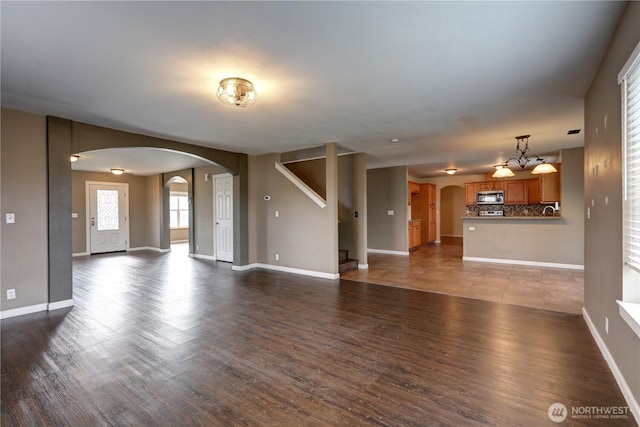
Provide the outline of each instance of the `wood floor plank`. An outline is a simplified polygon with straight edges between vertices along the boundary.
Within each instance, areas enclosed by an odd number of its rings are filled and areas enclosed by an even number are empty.
[[[554,425],[546,414],[551,403],[559,402],[571,406],[627,406],[581,316],[455,296],[342,280],[332,281],[261,270],[233,272],[228,264],[193,259],[178,251],[166,255],[147,252],[105,255],[74,259],[74,308],[7,319],[2,321],[1,352],[2,426],[191,426],[290,426],[365,425],[394,426],[471,425],[502,426]],[[624,419],[567,419],[562,425],[636,425],[630,413]],[[470,271],[485,271],[484,266],[472,266]]]

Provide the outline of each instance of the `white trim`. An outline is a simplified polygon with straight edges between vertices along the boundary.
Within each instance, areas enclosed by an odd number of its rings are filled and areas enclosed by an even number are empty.
[[[547,262],[530,261],[522,260],[498,259],[489,258],[473,257],[463,256],[463,261],[469,261],[490,263],[519,265],[541,267],[556,268],[565,269],[580,270],[584,270],[584,265],[574,264],[555,263]]]
[[[212,261],[216,261],[216,259],[215,257],[210,255],[196,254],[189,254],[189,257],[199,259],[207,260]]]
[[[7,310],[0,311],[0,319],[5,319],[13,317],[20,316],[48,310],[47,309],[47,303],[42,303],[44,304],[39,304]]]
[[[4,319],[46,311],[51,311],[74,306],[74,301],[72,298],[67,300],[59,301],[51,303],[45,303],[1,311],[0,312],[0,319]]]
[[[586,308],[583,307],[582,312],[586,323],[599,349],[612,372],[621,391],[630,409],[634,416],[636,421],[640,423],[640,403],[634,399],[633,394],[605,343],[601,337],[587,312]]]
[[[340,275],[337,273],[329,273],[310,270],[300,269],[289,267],[273,265],[269,264],[258,263],[254,263],[243,266],[232,266],[232,270],[241,271],[257,268],[282,272],[297,274],[314,277],[329,279],[336,280],[334,279],[339,279]]]
[[[167,253],[171,251],[171,249],[164,249],[153,247],[145,246],[143,247],[139,247],[131,248],[127,249],[127,252],[140,251],[148,250],[163,253]]]
[[[445,234],[441,234],[441,237],[450,237],[461,238],[464,236],[462,235],[455,235]]]
[[[358,269],[367,269],[369,268],[369,264],[368,263],[366,264],[358,264]]]
[[[399,251],[391,250],[375,249],[369,248],[368,247],[367,252],[372,253],[395,255],[409,256],[409,252],[407,251]]]
[[[630,327],[637,336],[640,337],[640,304],[637,303],[625,302],[617,300],[616,302],[619,306],[619,312],[621,316]]]
[[[618,75],[618,84],[621,84],[628,72],[632,67],[636,61],[640,59],[640,43],[639,41],[634,50],[622,68]]]
[[[303,181],[289,170],[288,168],[277,162],[274,162],[276,170],[277,170],[298,188],[321,208],[325,208],[327,205],[325,200]]]
[[[70,299],[66,300],[49,303],[47,308],[49,312],[50,311],[51,311],[64,308],[73,307],[74,305],[74,301],[73,299]]]
[[[173,240],[170,242],[171,244],[176,243],[188,243],[189,241],[188,239],[185,239],[181,240]],[[188,229],[189,228],[185,229],[188,230]]]
[[[88,252],[81,252],[77,253],[72,253],[72,257],[88,256],[91,254]]]

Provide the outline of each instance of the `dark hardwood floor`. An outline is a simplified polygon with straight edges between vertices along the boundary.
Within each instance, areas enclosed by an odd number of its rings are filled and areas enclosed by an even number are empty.
[[[266,271],[233,272],[228,264],[191,259],[179,251],[169,254],[139,252],[78,258],[74,260],[74,308],[7,319],[2,322],[1,357],[2,426],[277,426],[323,426],[346,425],[419,426],[446,425],[535,426],[554,425],[546,414],[551,403],[560,402],[569,408],[581,406],[627,406],[581,316],[453,296],[343,280],[333,281]],[[624,419],[567,419],[562,425],[636,425],[630,412]]]

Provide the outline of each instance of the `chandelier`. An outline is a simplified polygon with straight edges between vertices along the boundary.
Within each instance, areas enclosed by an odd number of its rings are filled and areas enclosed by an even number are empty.
[[[539,162],[531,172],[533,174],[544,174],[557,172],[557,169],[553,165],[546,163],[546,160],[537,155],[533,155],[529,154],[528,139],[531,135],[515,136],[517,141],[516,152],[518,153],[518,157],[509,158],[504,164],[497,165],[495,166],[496,170],[492,176],[496,178],[510,177],[515,175],[513,171],[508,166],[510,161],[514,161],[523,169],[529,164],[527,163],[534,161]]]
[[[217,96],[223,104],[230,105],[234,105],[238,107],[245,107],[254,104],[256,100],[256,93],[253,84],[248,80],[237,77],[227,78],[220,81],[219,87],[217,91]]]

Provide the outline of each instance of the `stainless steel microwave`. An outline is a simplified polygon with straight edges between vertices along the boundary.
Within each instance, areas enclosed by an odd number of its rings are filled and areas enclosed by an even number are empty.
[[[476,203],[479,205],[497,205],[504,204],[504,190],[492,190],[490,191],[481,191],[477,192],[477,196]]]

